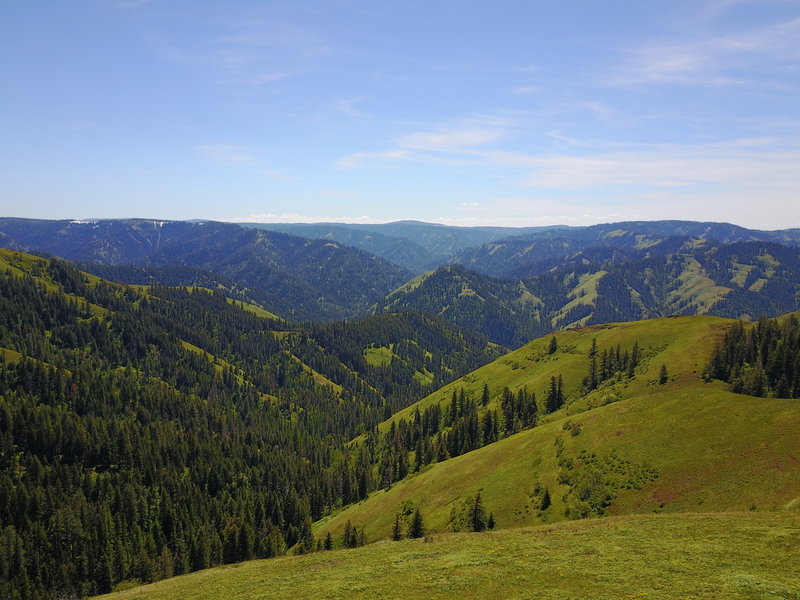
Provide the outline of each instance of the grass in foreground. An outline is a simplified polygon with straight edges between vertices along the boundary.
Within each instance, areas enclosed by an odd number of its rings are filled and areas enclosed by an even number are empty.
[[[204,571],[101,597],[110,600],[201,600],[224,598],[232,600],[374,598],[432,599],[467,598],[533,598],[550,599],[589,598],[638,598],[661,599],[690,598],[771,598],[800,599],[800,514],[792,512],[755,512],[749,513],[645,515],[605,518],[486,533],[436,535],[431,543],[418,540],[379,543],[359,548],[245,563]]]

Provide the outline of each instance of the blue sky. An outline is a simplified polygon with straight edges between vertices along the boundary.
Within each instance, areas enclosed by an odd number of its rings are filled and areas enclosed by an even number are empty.
[[[694,0],[426,1],[337,0],[325,1],[52,0],[0,3],[0,74],[4,89],[0,103],[0,215],[46,218],[212,218],[221,220],[382,222],[406,218],[460,225],[586,224],[621,220],[670,218],[725,221],[766,229],[800,227],[800,1]]]

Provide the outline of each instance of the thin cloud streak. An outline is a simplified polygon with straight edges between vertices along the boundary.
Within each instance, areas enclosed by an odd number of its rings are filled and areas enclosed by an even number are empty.
[[[213,162],[229,164],[251,164],[257,161],[256,153],[256,148],[249,146],[244,146],[224,144],[206,144],[197,147],[197,151],[206,159]]]
[[[639,47],[631,51],[632,57],[610,77],[608,83],[615,85],[633,85],[645,83],[669,83],[711,85],[735,85],[752,83],[754,78],[762,79],[756,72],[742,77],[740,70],[751,66],[756,61],[762,71],[765,64],[786,64],[800,59],[800,16],[791,20],[735,34],[714,35],[698,41],[677,42]]]

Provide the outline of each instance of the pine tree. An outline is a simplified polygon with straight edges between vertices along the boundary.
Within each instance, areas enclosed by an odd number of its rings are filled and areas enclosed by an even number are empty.
[[[663,385],[667,383],[668,381],[668,373],[667,368],[665,364],[662,364],[660,369],[659,380],[659,384]]]
[[[547,398],[547,411],[550,413],[554,412],[560,408],[563,403],[563,395],[560,389],[560,375],[558,380],[555,376],[551,376],[550,381],[550,386]]]
[[[551,504],[551,497],[548,489],[546,487],[543,494],[539,509],[543,511],[547,509]]]
[[[357,535],[349,519],[345,525],[342,542],[343,547],[348,548],[354,548],[357,544]]]
[[[550,343],[548,349],[548,354],[552,355],[553,354],[557,351],[558,346],[556,337],[555,335],[551,337]]]
[[[477,532],[483,531],[487,526],[485,509],[484,509],[481,495],[479,491],[475,497],[471,506],[469,515],[470,527],[472,531]]]
[[[298,553],[308,553],[314,550],[314,546],[315,540],[312,531],[312,526],[310,517],[306,515],[302,522],[298,549]]]
[[[413,515],[410,523],[408,529],[407,537],[412,538],[419,538],[424,536],[425,532],[424,522],[419,509],[416,509]]]
[[[403,538],[400,523],[400,515],[396,514],[393,527],[392,538],[393,541],[399,541]]]

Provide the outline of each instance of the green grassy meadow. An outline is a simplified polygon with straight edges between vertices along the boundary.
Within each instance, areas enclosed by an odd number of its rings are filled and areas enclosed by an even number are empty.
[[[513,392],[525,387],[537,394],[541,404],[552,376],[562,375],[568,405],[562,412],[546,418],[558,418],[564,414],[578,412],[613,401],[637,396],[651,392],[662,364],[668,364],[672,385],[696,383],[715,344],[734,320],[708,316],[666,318],[634,322],[592,326],[558,332],[535,340],[512,352],[435,391],[415,404],[397,413],[380,426],[381,431],[386,431],[392,421],[402,418],[410,419],[416,407],[422,410],[436,403],[447,406],[454,390],[462,388],[474,398],[480,398],[484,382],[489,386],[492,399],[488,408],[499,408],[499,396],[506,385]],[[636,341],[644,354],[635,378],[618,383],[611,382],[585,397],[579,397],[581,383],[588,370],[588,354],[594,338],[600,351],[621,346],[622,351],[630,351]],[[558,350],[553,355],[547,353],[552,336],[557,338]]]
[[[538,339],[428,396],[418,404],[448,403],[453,389],[463,388],[477,398],[485,381],[493,393],[507,385],[514,391],[525,385],[535,391],[544,390],[552,375],[563,374],[569,404],[541,420],[542,424],[461,456],[431,466],[315,524],[315,535],[340,537],[347,521],[364,528],[368,541],[389,538],[395,516],[419,508],[431,530],[447,531],[451,511],[480,491],[487,512],[493,512],[498,528],[519,527],[576,518],[567,513],[564,460],[576,462],[572,475],[585,468],[580,457],[593,454],[600,464],[598,476],[604,481],[617,480],[612,500],[603,513],[614,514],[669,512],[776,510],[800,504],[800,401],[750,397],[729,393],[720,382],[706,383],[700,378],[708,355],[731,321],[714,317],[683,317],[591,327],[557,333],[559,350],[548,356],[549,337]],[[646,355],[634,378],[611,382],[583,397],[578,396],[578,382],[585,375],[591,339],[596,339],[600,349],[619,345],[629,349],[636,340]],[[548,489],[553,504],[542,512],[534,488],[538,484]],[[657,383],[660,365],[667,364],[671,378],[664,386]],[[398,414],[409,417],[411,408]],[[494,397],[488,408],[499,404]]]
[[[635,598],[664,599],[698,598],[717,599],[800,598],[800,514],[796,512],[756,512],[746,513],[642,515],[585,520],[484,533],[434,535],[430,541],[414,540],[375,543],[364,547],[242,563],[211,569],[100,597],[109,600],[204,600],[223,597],[230,600],[399,598],[408,599],[470,599],[497,598],[520,599]]]

